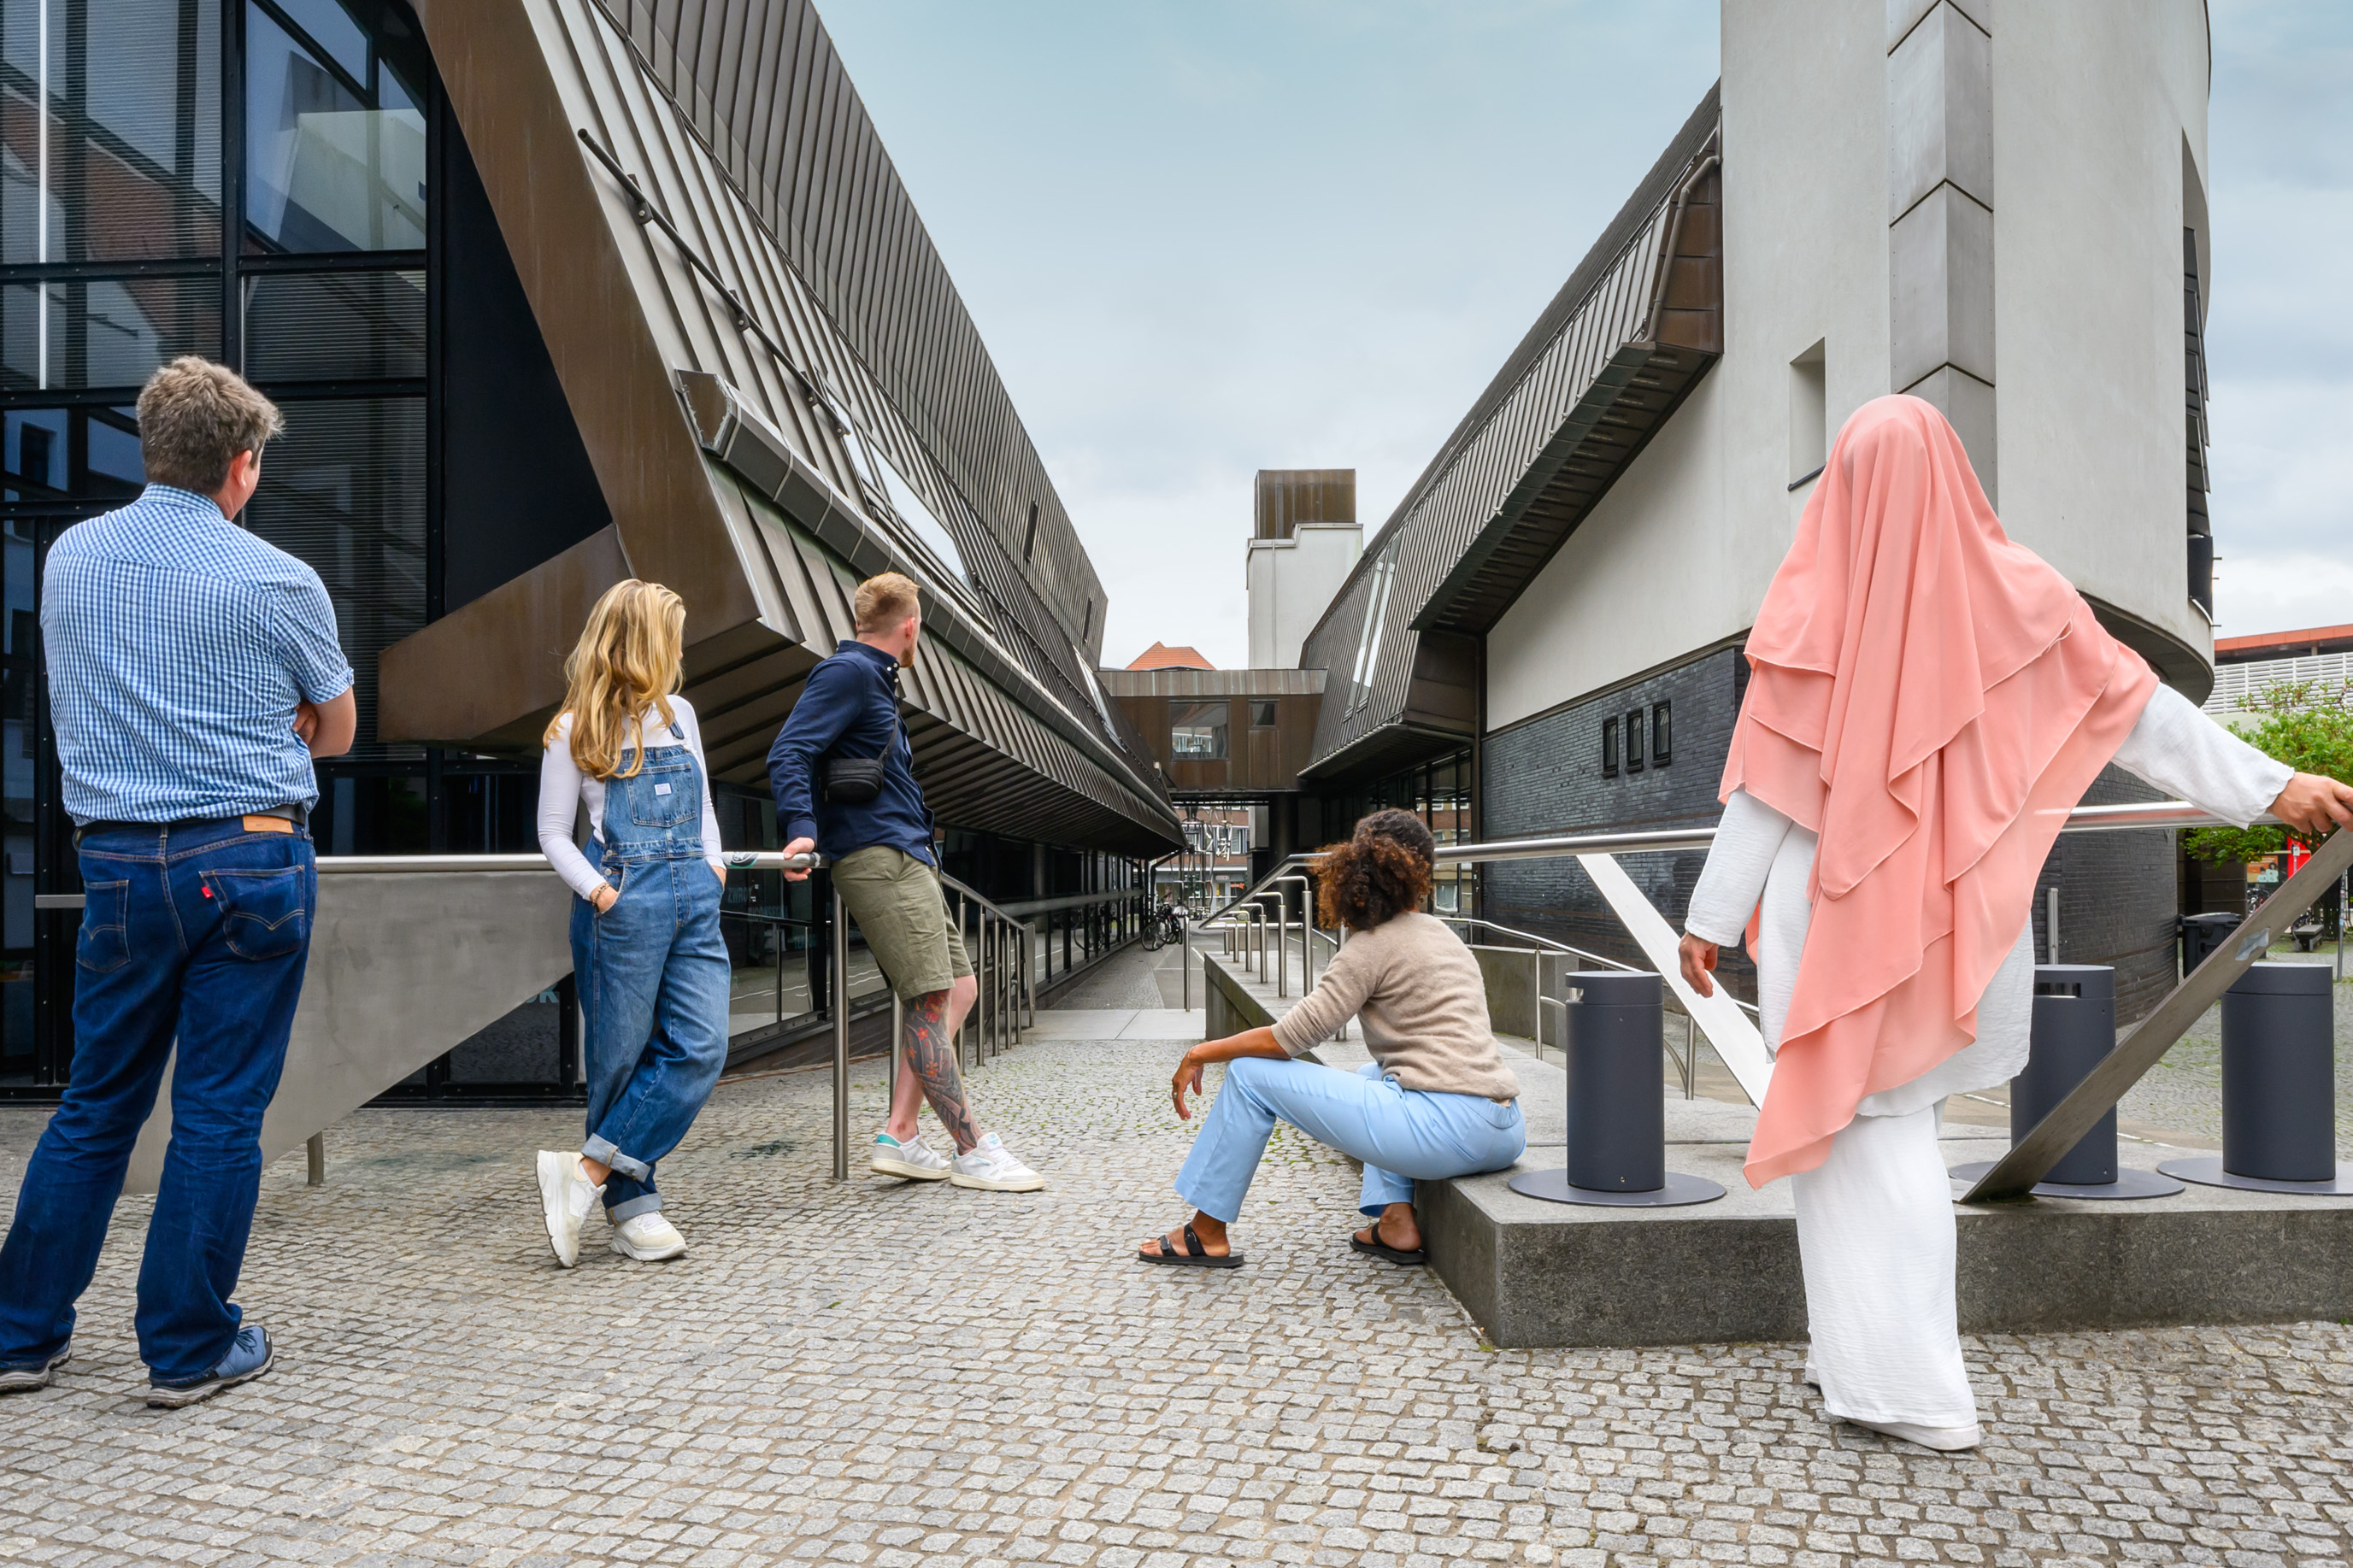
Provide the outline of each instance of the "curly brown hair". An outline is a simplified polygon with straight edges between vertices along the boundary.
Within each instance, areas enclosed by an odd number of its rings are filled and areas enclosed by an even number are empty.
[[[1365,931],[1420,906],[1430,893],[1435,843],[1426,825],[1416,815],[1388,808],[1359,820],[1349,841],[1326,847],[1316,865],[1321,916],[1326,923]]]

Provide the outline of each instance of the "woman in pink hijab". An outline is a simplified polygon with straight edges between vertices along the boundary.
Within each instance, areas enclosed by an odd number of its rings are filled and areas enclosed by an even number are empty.
[[[1745,1168],[1753,1185],[1791,1176],[1811,1336],[1807,1370],[1831,1416],[1943,1450],[1974,1447],[1980,1436],[1956,1325],[1952,1194],[1937,1141],[1944,1098],[2007,1082],[2027,1061],[2033,964],[2029,911],[2033,887],[2065,815],[2108,763],[2242,825],[2267,810],[2299,827],[2353,823],[2353,789],[2274,763],[2213,723],[2106,631],[2063,576],[2003,532],[1948,422],[1931,404],[1895,395],[1867,403],[1843,426],[1746,645],[1752,673],[1720,791],[1725,812],[1689,909],[1681,957],[1685,977],[1704,994],[1720,949],[1747,937],[1758,969],[1763,1034],[1778,1054]]]

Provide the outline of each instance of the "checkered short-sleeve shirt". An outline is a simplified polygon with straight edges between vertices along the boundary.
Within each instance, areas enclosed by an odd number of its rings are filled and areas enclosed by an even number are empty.
[[[354,676],[339,643],[334,608],[313,569],[228,521],[208,497],[151,485],[132,505],[68,528],[50,549],[42,584],[41,623],[66,810],[74,819],[157,822],[227,817],[317,799],[311,756],[291,728],[298,699],[322,703],[351,689]]]

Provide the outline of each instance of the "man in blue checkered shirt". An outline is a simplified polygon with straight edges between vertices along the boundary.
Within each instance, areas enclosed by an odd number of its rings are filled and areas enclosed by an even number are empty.
[[[227,369],[183,357],[153,376],[137,404],[147,488],[132,505],[67,529],[47,558],[40,617],[66,810],[73,816],[86,905],[78,936],[70,1084],[28,1163],[0,1260],[0,1393],[46,1386],[69,1359],[75,1302],[90,1279],[134,1142],[172,1059],[172,1132],[138,1284],[136,1322],[152,1405],[182,1406],[268,1371],[273,1355],[267,1333],[232,1304],[259,1188],[260,1122],[278,1084],[303,975],[317,888],[307,816],[318,795],[311,759],[348,751],[356,725],[352,670],[338,644],[334,610],[315,571],[234,523],[258,486],[263,444],[281,427],[276,408]]]

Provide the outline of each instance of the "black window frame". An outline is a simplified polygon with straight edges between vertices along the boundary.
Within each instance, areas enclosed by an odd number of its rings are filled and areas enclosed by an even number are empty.
[[[1672,760],[1672,700],[1662,700],[1651,706],[1650,763],[1653,768],[1669,765]]]
[[[1601,775],[1605,778],[1615,778],[1620,775],[1619,719],[1614,715],[1603,718],[1601,725]]]
[[[1643,771],[1644,710],[1637,706],[1625,713],[1625,733],[1622,754],[1622,764],[1625,773],[1631,774]]]

